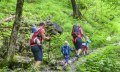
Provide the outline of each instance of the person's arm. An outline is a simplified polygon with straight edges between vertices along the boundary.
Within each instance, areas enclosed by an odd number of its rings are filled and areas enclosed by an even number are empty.
[[[41,31],[41,35],[43,39],[49,40],[50,38],[51,37],[46,37],[45,34],[45,30],[43,28]]]
[[[71,51],[75,50],[69,46],[69,50]]]
[[[49,40],[51,38],[44,35],[46,34],[42,34],[42,38],[46,40]]]
[[[81,33],[83,39],[84,36],[83,29],[81,27]]]
[[[86,40],[82,27],[80,27],[80,32],[81,30],[82,39],[84,37]]]

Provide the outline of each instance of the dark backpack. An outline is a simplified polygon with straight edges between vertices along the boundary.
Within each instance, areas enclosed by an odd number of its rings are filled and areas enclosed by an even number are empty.
[[[33,33],[32,38],[30,40],[30,45],[36,44],[40,44],[41,42],[41,37],[42,39],[40,32],[41,29],[37,30],[39,31]]]
[[[72,30],[72,34],[73,38],[75,38],[79,35],[81,34],[81,29],[80,28],[82,27],[75,25],[74,25]]]

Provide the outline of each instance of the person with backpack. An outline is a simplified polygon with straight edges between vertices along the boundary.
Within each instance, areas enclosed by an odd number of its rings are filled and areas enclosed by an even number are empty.
[[[68,64],[68,62],[70,58],[70,51],[74,50],[69,46],[69,45],[68,41],[65,41],[63,46],[61,47],[61,51],[63,55],[65,60],[64,66],[65,68]]]
[[[83,36],[83,31],[81,26],[77,25],[73,25],[72,32],[71,34],[73,38],[73,43],[75,47],[76,51],[76,57],[80,58],[78,57],[81,57],[79,55],[82,51],[82,39],[84,35]]]
[[[33,35],[31,37],[30,42],[31,50],[33,54],[35,62],[35,66],[33,67],[38,68],[42,61],[43,56],[42,45],[42,44],[45,39],[49,40],[50,38],[51,37],[46,37],[45,34],[45,24],[44,23],[40,23],[38,29],[37,27],[37,32],[35,28],[32,28]]]

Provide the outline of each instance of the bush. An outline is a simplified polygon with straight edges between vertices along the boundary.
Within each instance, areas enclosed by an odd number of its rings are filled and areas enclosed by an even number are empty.
[[[120,70],[120,63],[117,62],[120,60],[119,57],[120,57],[120,53],[119,55],[120,50],[119,46],[108,46],[102,49],[100,49],[94,53],[91,54],[84,59],[86,61],[80,65],[79,65],[77,69],[79,70],[77,71],[87,72],[85,71],[92,72],[97,72],[95,71],[100,72],[119,72]]]

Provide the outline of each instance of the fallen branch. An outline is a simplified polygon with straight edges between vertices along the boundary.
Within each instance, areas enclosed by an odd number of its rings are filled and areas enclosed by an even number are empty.
[[[5,22],[9,22],[15,18],[15,15],[11,15],[10,17],[6,18],[1,21],[0,20],[0,24],[3,24]]]

